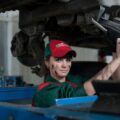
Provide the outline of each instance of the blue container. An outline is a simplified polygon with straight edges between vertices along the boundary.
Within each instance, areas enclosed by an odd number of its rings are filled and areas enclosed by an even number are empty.
[[[23,77],[21,76],[11,76],[13,75],[9,76],[5,75],[4,76],[0,76],[0,87],[13,87],[20,86],[24,86],[25,82],[24,84]]]
[[[15,87],[16,85],[16,76],[4,76],[5,87]]]

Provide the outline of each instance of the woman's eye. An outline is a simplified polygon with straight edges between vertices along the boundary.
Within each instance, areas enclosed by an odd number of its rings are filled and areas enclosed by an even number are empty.
[[[72,61],[72,58],[66,58],[66,61]]]
[[[62,59],[60,58],[55,58],[56,61],[60,61]]]
[[[55,61],[59,61],[57,62],[64,60],[64,59],[69,62],[73,60],[72,59],[71,57],[63,58],[57,58],[56,56]]]

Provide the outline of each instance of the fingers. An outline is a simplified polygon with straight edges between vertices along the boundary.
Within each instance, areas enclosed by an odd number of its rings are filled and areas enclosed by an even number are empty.
[[[117,43],[120,44],[120,38],[117,38]]]
[[[120,57],[120,38],[117,38],[117,40],[116,51],[117,57]]]

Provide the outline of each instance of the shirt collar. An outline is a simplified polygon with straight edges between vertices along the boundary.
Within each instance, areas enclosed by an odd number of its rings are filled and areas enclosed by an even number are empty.
[[[51,76],[50,75],[48,76],[47,77],[45,81],[46,82],[51,82],[60,83],[60,82]]]

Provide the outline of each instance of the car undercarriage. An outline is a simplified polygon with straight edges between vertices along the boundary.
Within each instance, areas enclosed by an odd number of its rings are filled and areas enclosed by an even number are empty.
[[[120,6],[118,5],[108,6],[110,7],[100,4],[101,3],[97,0],[20,0],[22,1],[14,0],[8,0],[10,1],[3,0],[5,1],[0,1],[0,12],[3,12],[11,10],[19,10],[19,25],[20,31],[14,35],[11,44],[11,51],[14,57],[15,57],[23,64],[30,67],[34,67],[37,72],[40,76],[44,73],[42,68],[43,64],[44,55],[45,39],[48,36],[49,40],[54,39],[61,39],[73,46],[82,47],[94,48],[101,49],[108,49],[112,51],[115,51],[115,46],[116,38],[120,36]],[[101,29],[104,28],[105,30]]]

